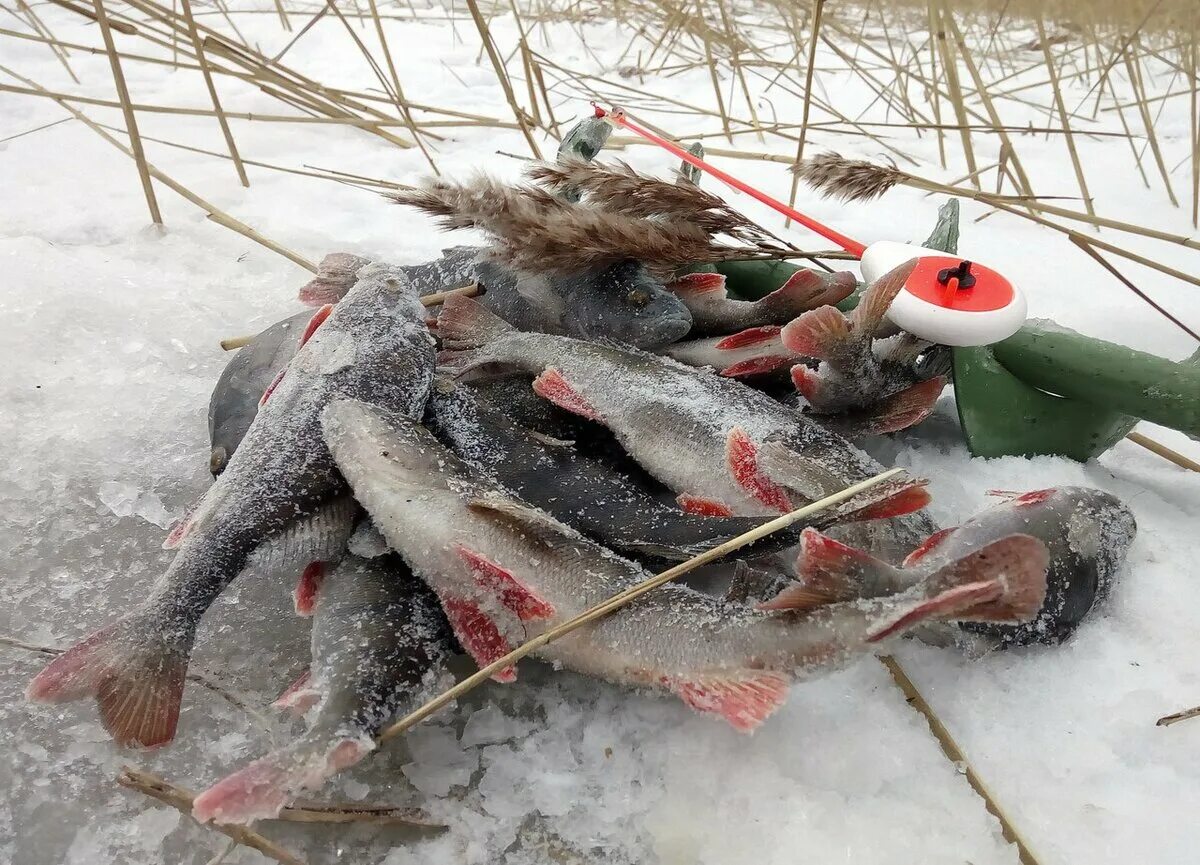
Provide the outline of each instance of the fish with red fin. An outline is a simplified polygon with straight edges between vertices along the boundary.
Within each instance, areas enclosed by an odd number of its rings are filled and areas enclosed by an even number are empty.
[[[26,692],[29,700],[54,703],[94,697],[104,726],[120,744],[160,745],[174,737],[186,672],[197,627],[205,611],[244,568],[257,546],[347,490],[324,441],[318,420],[323,407],[334,398],[354,396],[370,400],[397,412],[420,417],[432,383],[434,358],[433,341],[424,322],[425,311],[404,274],[382,266],[366,273],[336,307],[319,309],[310,323],[311,335],[264,396],[264,402],[228,465],[189,515],[170,566],[137,608],[61,654],[33,679]]]
[[[886,645],[886,641],[926,621],[1025,621],[1042,604],[1046,557],[1042,542],[1018,533],[929,575],[922,583],[890,596],[839,601],[812,593],[782,612],[733,605],[678,584],[665,585],[533,652],[545,661],[609,681],[673,693],[695,710],[718,716],[740,731],[752,731],[785,701],[792,681],[816,676]],[[500,659],[507,651],[649,577],[645,571],[514,496],[467,466],[414,420],[385,414],[362,402],[344,400],[331,404],[322,415],[327,442],[357,497],[388,541],[437,594],[460,644],[481,666]],[[514,681],[518,671],[510,665],[492,676],[502,682]]]

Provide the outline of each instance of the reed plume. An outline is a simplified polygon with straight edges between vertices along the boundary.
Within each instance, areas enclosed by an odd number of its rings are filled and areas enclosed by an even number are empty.
[[[837,197],[846,201],[868,201],[879,197],[896,185],[906,180],[909,176],[895,167],[878,165],[864,160],[847,159],[836,153],[826,153],[802,161],[791,169],[804,181],[827,197]]]
[[[709,193],[637,175],[630,167],[606,168],[571,164],[563,166],[539,165],[529,173],[551,189],[528,184],[506,184],[481,173],[463,183],[433,178],[419,187],[388,194],[392,200],[438,217],[441,225],[447,229],[479,228],[493,237],[492,256],[515,269],[530,273],[573,273],[632,259],[642,262],[652,273],[666,275],[685,263],[786,256],[793,251]],[[574,186],[584,192],[584,201],[574,204],[550,190]],[[717,239],[718,234],[734,239],[735,244]]]
[[[713,235],[720,234],[755,242],[766,236],[763,229],[732,209],[721,199],[695,185],[685,185],[641,175],[622,160],[610,165],[579,160],[572,160],[557,164],[537,163],[526,171],[527,176],[557,192],[573,188],[581,192],[590,206],[632,217],[654,218],[690,223]]]

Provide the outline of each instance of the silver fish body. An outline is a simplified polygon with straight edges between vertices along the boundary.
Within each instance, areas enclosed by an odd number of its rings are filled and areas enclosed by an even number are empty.
[[[443,357],[447,369],[460,372],[480,365],[495,364],[538,375],[533,387],[542,397],[608,426],[631,456],[658,480],[676,492],[716,502],[738,515],[759,515],[791,510],[797,500],[814,500],[881,472],[884,467],[842,438],[745,384],[694,369],[660,356],[553,335],[517,332],[467,298],[451,298],[444,307],[438,330],[447,348],[464,350]]]
[[[304,789],[314,789],[335,773],[359,761],[374,749],[379,731],[400,712],[417,708],[446,676],[446,663],[455,652],[452,634],[435,596],[394,553],[370,560],[349,556],[325,578],[316,600],[311,641],[312,663],[304,689],[316,703],[308,729],[299,739],[258,759],[210,787],[196,798],[192,811],[197,820],[242,823],[276,816],[281,808]]]
[[[438,595],[461,645],[482,665],[498,659],[511,647],[648,578],[645,572],[540,511],[525,504],[470,469],[417,424],[353,401],[338,401],[325,410],[323,422],[330,447],[356,495],[382,533]],[[897,595],[772,613],[730,604],[677,584],[667,584],[608,615],[536,650],[541,659],[610,681],[669,690],[695,708],[720,715],[739,729],[751,730],[784,701],[791,680],[815,675],[870,650],[885,635],[892,636],[928,617],[969,618],[1000,609],[1019,621],[1029,610],[1010,609],[1000,600],[1014,587],[1035,594],[1044,571],[1036,539],[1018,538],[1015,542],[1028,554],[1024,565],[1010,559],[1004,570],[963,585],[963,574],[943,586],[933,580]],[[495,676],[510,682],[516,671],[507,667]],[[986,610],[975,603],[986,595]]]
[[[427,399],[433,376],[433,345],[424,322],[424,311],[403,273],[382,267],[365,274],[293,358],[225,469],[192,512],[173,561],[139,608],[61,655],[35,678],[28,689],[29,698],[53,703],[96,695],[102,721],[119,742],[152,745],[168,741],[174,734],[188,659],[199,619],[226,586],[242,571],[255,547],[347,488],[320,434],[319,415],[325,404],[339,397],[357,396],[410,416],[419,417]]]
[[[580,451],[573,442],[555,440],[522,426],[510,418],[505,406],[491,401],[474,389],[461,385],[446,392],[435,392],[430,401],[431,429],[465,461],[517,495],[602,544],[631,556],[683,561],[761,525],[758,517],[702,516],[684,511],[679,505],[665,503],[610,464]],[[760,555],[794,543],[802,525],[745,548],[741,555]]]

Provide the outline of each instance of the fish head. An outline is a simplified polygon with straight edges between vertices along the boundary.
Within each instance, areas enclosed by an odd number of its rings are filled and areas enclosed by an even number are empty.
[[[1046,598],[1034,620],[1015,627],[962,625],[965,629],[992,636],[1002,646],[1036,643],[1055,644],[1067,640],[1086,618],[1109,594],[1136,534],[1136,521],[1131,511],[1120,499],[1102,490],[1078,487],[1062,487],[1021,494],[1011,501],[1009,507],[1023,509],[1031,531],[1045,541],[1051,553],[1046,579]]]
[[[1065,525],[1068,544],[1072,552],[1082,560],[1094,562],[1098,593],[1102,597],[1106,595],[1136,536],[1137,526],[1135,517],[1127,505],[1114,495],[1099,489],[1075,487],[1060,489],[1060,494],[1069,497],[1071,507]]]
[[[627,259],[598,271],[557,279],[556,284],[568,310],[563,323],[572,335],[591,340],[611,339],[644,349],[658,348],[679,340],[691,330],[692,314],[679,298],[648,273],[642,263]]]

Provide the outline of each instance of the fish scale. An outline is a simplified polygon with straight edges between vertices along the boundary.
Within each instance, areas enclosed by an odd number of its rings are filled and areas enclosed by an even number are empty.
[[[803,500],[814,500],[879,473],[884,467],[842,438],[756,390],[660,356],[558,336],[517,332],[469,298],[450,298],[444,306],[438,329],[450,353],[443,353],[443,363],[453,372],[495,364],[539,375],[542,395],[578,413],[581,403],[612,430],[629,454],[662,483],[679,493],[701,496],[726,505],[736,515],[778,514],[779,508],[766,504],[746,478],[735,477],[729,456],[731,434],[740,429],[755,450],[772,440],[782,443],[789,454],[787,486]]]
[[[719,714],[738,729],[751,730],[784,702],[788,682],[821,673],[874,648],[883,635],[893,636],[928,619],[1003,618],[1020,621],[1035,613],[1044,591],[1045,546],[1029,536],[1011,535],[989,549],[991,558],[958,562],[899,594],[839,603],[798,603],[785,612],[767,612],[724,602],[679,584],[665,584],[605,617],[535,651],[544,660],[613,682],[666,689],[697,710]],[[332,403],[322,415],[327,442],[355,494],[389,542],[438,595],[461,644],[482,666],[498,659],[513,646],[571,618],[649,577],[640,567],[589,540],[542,511],[532,508],[468,467],[419,424],[349,399]],[[506,667],[493,677],[510,682],[516,672]],[[487,562],[488,579],[481,579],[479,562]],[[808,528],[802,537],[824,537]]]
[[[381,729],[400,711],[417,707],[446,675],[446,664],[454,652],[453,638],[435,597],[421,581],[415,579],[398,556],[391,554],[369,560],[350,555],[324,580],[317,598],[311,641],[313,666],[303,689],[320,700],[306,734],[215,783],[195,799],[192,813],[198,820],[243,823],[276,816],[284,805],[301,790],[316,788],[331,775],[369,754]]]
[[[188,660],[199,619],[225,588],[240,574],[254,549],[347,488],[320,433],[319,416],[323,406],[336,397],[357,396],[412,416],[419,416],[427,399],[433,376],[433,343],[424,323],[424,310],[403,272],[385,267],[362,271],[362,277],[293,358],[223,471],[192,512],[173,561],[142,604],[117,622],[92,635],[54,660],[32,681],[26,694],[33,700],[57,703],[95,695],[103,724],[119,743],[150,746],[169,741],[174,735]]]

